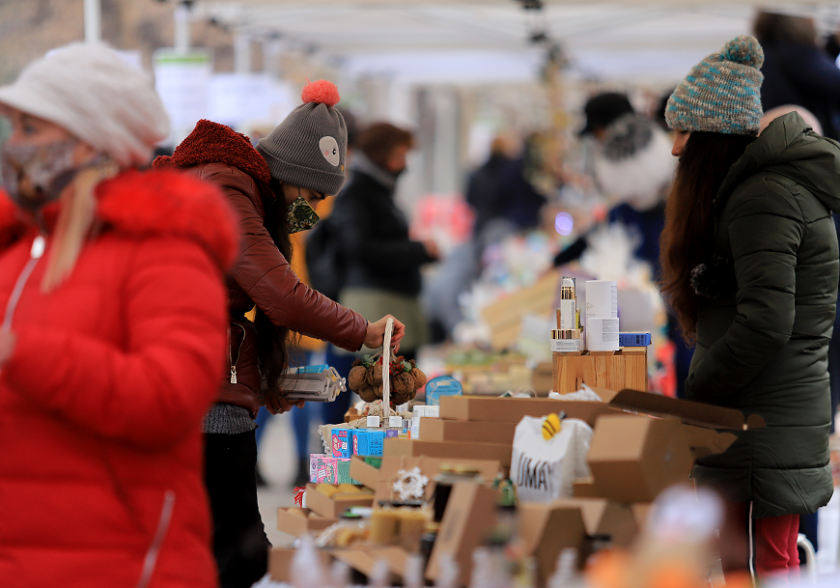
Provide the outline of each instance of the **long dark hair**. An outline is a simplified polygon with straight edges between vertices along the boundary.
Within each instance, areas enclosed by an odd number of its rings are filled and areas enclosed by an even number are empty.
[[[682,152],[674,181],[667,201],[665,226],[661,236],[661,248],[660,259],[662,271],[659,289],[676,314],[684,337],[689,344],[694,344],[698,316],[699,298],[691,286],[691,272],[698,264],[710,261],[713,243],[713,213],[712,202],[731,167],[755,138],[750,136],[702,132],[692,132]]]
[[[264,385],[271,393],[280,394],[285,369],[289,362],[289,353],[286,345],[289,335],[289,328],[274,325],[264,312],[256,308],[255,323],[258,335],[259,363]],[[272,179],[269,189],[273,194],[273,198],[263,198],[265,209],[264,225],[281,254],[291,263],[292,247],[288,231],[287,208],[281,182]]]

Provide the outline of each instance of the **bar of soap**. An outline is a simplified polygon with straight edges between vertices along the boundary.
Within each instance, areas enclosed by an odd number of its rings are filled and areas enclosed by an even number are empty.
[[[353,484],[349,484],[344,483],[339,485],[337,490],[341,493],[361,493],[361,489]]]
[[[338,486],[331,484],[323,483],[318,485],[316,488],[317,491],[327,497],[332,497],[339,492]]]
[[[375,545],[389,545],[393,543],[398,536],[399,524],[399,513],[391,509],[379,509],[372,512],[369,525],[370,537],[370,541]]]

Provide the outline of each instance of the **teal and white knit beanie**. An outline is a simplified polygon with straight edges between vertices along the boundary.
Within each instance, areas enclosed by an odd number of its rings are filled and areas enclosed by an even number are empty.
[[[740,135],[758,135],[762,113],[760,90],[764,77],[760,70],[764,60],[763,48],[754,37],[742,35],[728,42],[719,52],[708,56],[692,68],[691,72],[675,90],[668,101],[665,114],[666,121],[671,128],[684,131],[700,131]]]

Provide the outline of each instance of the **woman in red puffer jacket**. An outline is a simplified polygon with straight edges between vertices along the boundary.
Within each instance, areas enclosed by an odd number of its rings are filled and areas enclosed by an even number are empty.
[[[67,587],[212,588],[217,580],[210,544],[210,515],[203,483],[201,421],[215,397],[225,363],[227,314],[223,275],[237,255],[237,231],[224,199],[215,187],[174,171],[141,172],[131,169],[148,163],[153,145],[167,136],[168,122],[163,107],[146,78],[104,46],[72,45],[32,64],[13,85],[0,88],[0,110],[11,120],[14,131],[2,150],[3,180],[8,194],[0,194],[0,586],[7,588]]]

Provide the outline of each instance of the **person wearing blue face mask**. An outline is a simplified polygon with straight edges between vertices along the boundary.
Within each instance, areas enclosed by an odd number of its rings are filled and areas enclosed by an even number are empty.
[[[272,414],[288,411],[294,406],[284,397],[282,375],[289,362],[286,344],[290,331],[326,341],[350,351],[382,345],[387,317],[372,323],[302,283],[290,267],[291,249],[289,234],[311,228],[318,220],[317,203],[338,192],[344,182],[347,133],[343,116],[333,107],[340,101],[337,89],[330,82],[318,81],[305,86],[302,96],[303,103],[254,147],[248,138],[221,124],[202,120],[171,156],[156,159],[155,166],[183,168],[220,187],[238,215],[243,237],[241,254],[227,280],[230,317],[229,372],[225,374],[216,403],[204,420],[206,479],[214,521],[214,549],[222,588],[249,587],[266,573],[269,544],[257,505],[256,474],[257,451],[254,418],[263,403]],[[394,344],[398,344],[406,332],[403,323],[395,321]],[[256,306],[256,316],[253,322],[244,316]]]

